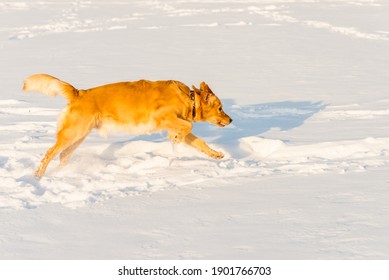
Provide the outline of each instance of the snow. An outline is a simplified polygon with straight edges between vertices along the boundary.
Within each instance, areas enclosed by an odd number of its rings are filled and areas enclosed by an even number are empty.
[[[0,200],[0,259],[387,259],[389,255],[389,181],[387,176],[389,164],[389,69],[389,17],[389,2],[382,0],[318,1],[223,0],[111,1],[0,1]],[[170,143],[165,133],[139,136],[113,132],[106,140],[94,131],[77,150],[67,166],[60,170],[57,159],[53,160],[42,180],[36,180],[33,174],[45,152],[55,142],[56,120],[67,102],[61,97],[52,98],[22,91],[23,78],[35,73],[49,73],[81,89],[118,81],[175,79],[190,85],[206,81],[221,99],[225,110],[235,121],[223,129],[207,124],[195,124],[194,133],[227,156],[221,160],[214,160],[189,147]]]

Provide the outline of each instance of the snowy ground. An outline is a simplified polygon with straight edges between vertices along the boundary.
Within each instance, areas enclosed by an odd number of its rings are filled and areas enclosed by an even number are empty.
[[[389,2],[383,0],[317,1],[257,0],[83,1],[0,1],[0,259],[100,259],[389,259],[389,253],[389,67]],[[43,155],[55,141],[56,119],[66,102],[62,97],[53,98],[20,91],[24,78],[33,73],[49,73],[81,89],[117,81],[144,79],[177,79],[189,85],[206,81],[224,102],[226,111],[235,121],[224,130],[207,124],[195,124],[195,133],[226,153],[224,160],[215,161],[188,147],[169,143],[165,133],[147,136],[111,135],[107,141],[94,132],[78,150],[66,168],[58,169],[58,159],[52,162],[45,177],[38,181],[32,176]]]

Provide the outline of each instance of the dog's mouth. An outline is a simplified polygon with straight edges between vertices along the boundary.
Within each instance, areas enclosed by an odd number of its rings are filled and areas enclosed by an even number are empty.
[[[217,125],[220,127],[224,127],[228,125],[230,122],[217,121]]]
[[[228,117],[222,118],[217,118],[212,121],[211,122],[220,127],[224,127],[228,125],[232,122],[232,119],[231,118],[227,116]]]

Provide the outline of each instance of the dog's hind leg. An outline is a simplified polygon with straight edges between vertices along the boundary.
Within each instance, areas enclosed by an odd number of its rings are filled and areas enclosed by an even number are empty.
[[[59,158],[60,156],[60,167],[64,167],[68,162],[68,161],[75,150],[85,139],[86,137],[86,135],[68,147],[61,152]]]
[[[45,172],[50,161],[61,151],[65,149],[71,145],[72,144],[72,140],[71,139],[67,139],[65,140],[58,137],[58,139],[55,145],[48,150],[43,158],[39,167],[35,172],[35,176],[38,178],[41,178]]]
[[[45,172],[50,161],[61,152],[65,152],[62,158],[70,157],[71,154],[88,134],[93,127],[93,119],[73,112],[71,116],[67,118],[63,118],[64,121],[60,124],[61,129],[57,132],[57,140],[56,144],[47,151],[38,169],[36,170],[35,175],[37,178],[41,178]]]

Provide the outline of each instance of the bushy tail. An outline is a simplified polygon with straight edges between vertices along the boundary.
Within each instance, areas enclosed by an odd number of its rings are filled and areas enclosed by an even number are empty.
[[[59,94],[63,95],[66,99],[70,101],[79,96],[79,91],[71,85],[56,78],[46,74],[36,74],[29,77],[24,81],[24,85],[23,90],[26,91],[34,91],[42,93],[49,96],[55,96]]]

